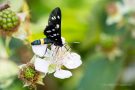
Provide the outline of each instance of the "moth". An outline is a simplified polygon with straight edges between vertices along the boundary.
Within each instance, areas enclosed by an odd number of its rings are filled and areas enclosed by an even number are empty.
[[[62,15],[61,17],[61,11],[59,7],[55,7],[57,8],[53,9],[50,15],[48,20],[48,24],[44,30],[44,35],[46,35],[46,38],[41,39],[33,41],[31,44],[32,45],[37,45],[46,44],[50,44],[50,43],[55,45],[56,46],[62,47],[63,46],[61,36],[61,19]]]

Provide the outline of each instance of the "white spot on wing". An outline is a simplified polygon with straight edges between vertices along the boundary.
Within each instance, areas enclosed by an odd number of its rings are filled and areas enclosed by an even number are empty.
[[[54,20],[53,16],[51,19]]]
[[[53,37],[55,36],[51,36],[49,37]]]
[[[56,28],[59,28],[59,24],[56,24]]]
[[[56,36],[56,34],[53,34],[53,36]]]
[[[60,19],[60,16],[57,16],[58,19]]]
[[[55,15],[53,18],[56,19]]]
[[[52,31],[49,30],[45,32],[49,33]]]
[[[55,31],[55,29],[52,29],[52,31]]]

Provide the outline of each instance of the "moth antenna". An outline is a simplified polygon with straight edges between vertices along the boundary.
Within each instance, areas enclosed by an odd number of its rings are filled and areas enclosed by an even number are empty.
[[[76,42],[78,41],[74,42],[69,42],[71,43],[80,44],[82,42]],[[64,44],[69,44],[67,42]]]
[[[73,42],[71,43],[80,44],[80,42],[79,42]]]

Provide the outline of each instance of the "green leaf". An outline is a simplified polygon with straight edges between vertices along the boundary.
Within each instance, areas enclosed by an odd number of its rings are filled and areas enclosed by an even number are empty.
[[[118,60],[111,61],[107,60],[107,58],[103,55],[95,55],[87,59],[90,61],[87,63],[85,72],[83,77],[81,81],[77,90],[112,90],[114,89],[120,74],[121,68],[122,70],[123,60],[118,59]]]

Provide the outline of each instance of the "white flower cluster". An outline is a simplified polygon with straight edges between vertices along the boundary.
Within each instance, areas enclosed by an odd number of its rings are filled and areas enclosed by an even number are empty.
[[[108,14],[109,14],[107,18],[106,23],[108,25],[110,25],[121,22],[124,17],[124,15],[130,13],[131,12],[135,12],[135,0],[122,0],[122,4],[121,2],[115,2],[108,5],[107,10]],[[131,22],[130,19],[129,22]]]
[[[45,74],[45,75],[47,74],[54,73],[54,76],[58,78],[63,79],[68,78],[72,76],[72,73],[68,70],[62,69],[65,68],[70,69],[74,69],[80,66],[82,63],[80,55],[79,55],[76,53],[72,52],[65,47],[63,46],[61,47],[53,45],[50,46],[50,50],[47,45],[48,44],[43,44],[45,45],[32,45],[32,49],[35,54],[35,55],[32,60],[32,61],[34,64],[36,70]],[[63,42],[64,44],[64,39]]]

